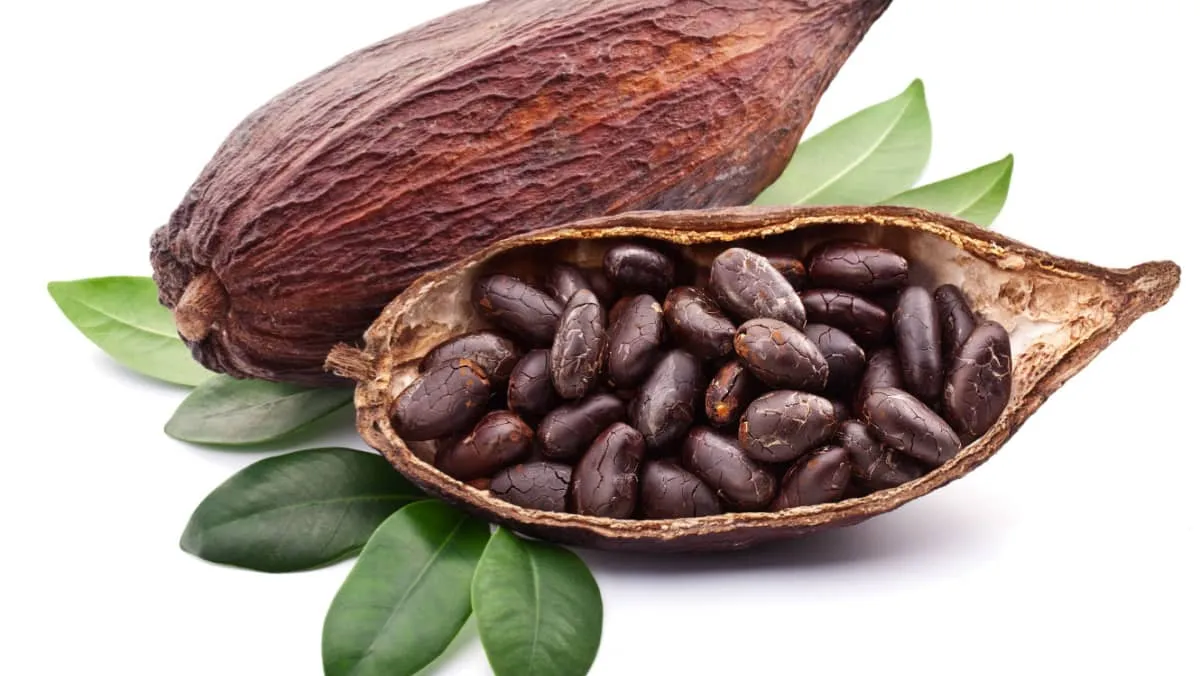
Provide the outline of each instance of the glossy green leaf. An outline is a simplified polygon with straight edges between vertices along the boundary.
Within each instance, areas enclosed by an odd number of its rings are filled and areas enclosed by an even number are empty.
[[[928,162],[932,142],[931,125],[922,82],[916,79],[905,91],[896,97],[858,112],[801,143],[780,178],[763,192],[753,204],[759,205],[838,204],[872,204],[913,186]]]
[[[958,217],[981,226],[990,225],[1002,209],[1007,199],[1015,160],[1011,154],[1001,160],[938,182],[912,189],[881,202],[890,205],[917,207]]]
[[[150,377],[182,385],[197,385],[213,375],[194,360],[187,347],[178,336],[171,312],[158,302],[158,290],[152,279],[145,277],[103,277],[48,283],[48,291],[66,317],[90,340],[123,366]]]
[[[472,604],[484,648],[496,676],[582,676],[588,672],[596,656],[601,639],[603,612],[600,591],[585,563],[571,551],[551,544],[519,538],[500,528],[491,538],[476,571],[472,585]]]
[[[227,445],[250,445],[274,440],[300,429],[350,402],[354,392],[348,388],[309,388],[293,385],[256,380],[240,380],[225,376],[215,376],[204,382],[185,398],[165,427],[165,432],[173,438],[196,443]]]
[[[416,673],[443,653],[471,614],[470,594],[472,574],[488,540],[489,525],[439,501],[427,500],[411,504],[387,519],[370,539],[329,608],[324,625],[322,650],[326,676],[404,676]]]
[[[357,553],[382,521],[408,503],[427,497],[400,475],[379,455],[341,448],[322,448],[298,451],[261,460],[241,470],[207,496],[192,515],[179,543],[183,550],[210,561],[267,572],[291,572],[325,566]]]

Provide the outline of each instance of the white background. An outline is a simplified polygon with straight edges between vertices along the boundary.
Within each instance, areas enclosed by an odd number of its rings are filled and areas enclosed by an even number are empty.
[[[819,107],[812,130],[899,92],[916,76],[925,79],[936,139],[926,179],[936,179],[1016,153],[1011,199],[996,229],[1055,253],[1117,267],[1169,257],[1184,267],[1185,283],[1169,307],[1145,318],[1047,403],[996,458],[962,481],[868,524],[780,546],[731,555],[658,558],[585,552],[605,597],[604,637],[594,674],[921,673],[1196,673],[1197,545],[1196,288],[1200,138],[1195,85],[1200,63],[1200,4],[1178,0],[1131,2],[901,0],[893,4],[849,62]],[[148,242],[226,134],[265,99],[346,53],[468,1],[209,2],[200,3],[68,2],[6,3],[0,13],[0,198],[4,402],[0,440],[0,617],[6,645],[1,672],[16,674],[319,674],[323,613],[349,566],[276,577],[210,565],[180,552],[177,539],[194,505],[232,472],[264,454],[204,449],[170,441],[160,429],[185,391],[128,374],[108,361],[64,320],[45,291],[47,280],[148,272]],[[470,627],[431,674],[487,674],[474,629]],[[350,432],[330,434],[319,443],[364,446]]]

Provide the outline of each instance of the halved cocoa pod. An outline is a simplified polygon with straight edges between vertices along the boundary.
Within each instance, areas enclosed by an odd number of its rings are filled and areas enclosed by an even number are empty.
[[[781,174],[826,87],[890,0],[588,0],[494,0],[468,7],[363,49],[278,95],[242,122],[221,146],[150,246],[161,302],[174,310],[179,332],[207,368],[236,376],[305,383],[336,381],[321,365],[334,343],[356,341],[385,304],[421,276],[508,236],[591,216],[641,209],[679,209],[748,203]]]
[[[1171,262],[1148,263],[1127,269],[1110,269],[1054,256],[966,222],[918,210],[887,207],[822,207],[632,213],[574,223],[560,228],[510,238],[425,277],[393,301],[366,334],[365,348],[338,347],[329,357],[329,366],[360,381],[355,396],[360,434],[406,476],[430,492],[483,517],[539,538],[587,546],[665,551],[728,549],[855,523],[893,509],[963,476],[991,457],[1039,406],[1141,315],[1166,303],[1178,284],[1179,268]],[[959,286],[982,321],[995,321],[1011,335],[1011,396],[993,425],[938,467],[895,488],[860,497],[773,512],[743,512],[668,520],[607,519],[521,508],[456,481],[412,454],[388,417],[389,404],[415,376],[420,357],[445,338],[485,327],[469,303],[469,288],[479,276],[498,273],[527,274],[548,259],[594,268],[609,246],[632,238],[664,240],[679,245],[681,253],[701,267],[726,248],[752,244],[756,250],[790,252],[828,240],[850,238],[893,249],[920,267],[932,287],[950,282]]]

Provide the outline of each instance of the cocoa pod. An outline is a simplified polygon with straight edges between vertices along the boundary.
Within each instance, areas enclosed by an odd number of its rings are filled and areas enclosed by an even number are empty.
[[[890,0],[595,0],[585,3],[551,0],[494,0],[458,11],[361,50],[284,92],[250,115],[229,136],[152,242],[152,260],[162,303],[174,309],[179,332],[205,367],[232,375],[319,385],[334,379],[320,368],[331,345],[358,340],[386,303],[420,276],[510,235],[592,216],[641,209],[676,209],[748,203],[780,174],[830,80]]]
[[[989,459],[1043,402],[1142,315],[1165,304],[1179,283],[1179,267],[1169,262],[1146,263],[1129,269],[1110,269],[1058,257],[947,216],[894,207],[819,207],[631,213],[573,223],[563,228],[509,238],[433,274],[395,299],[368,331],[365,348],[338,347],[330,356],[330,366],[359,378],[356,400],[359,431],[396,469],[430,493],[508,527],[548,540],[594,547],[665,551],[727,549],[857,523],[895,508],[959,478]],[[677,243],[698,266],[708,265],[717,251],[750,243],[764,253],[795,251],[798,241],[816,244],[836,237],[881,244],[913,261],[931,285],[957,283],[983,320],[997,322],[1010,336],[1011,395],[987,430],[929,473],[890,489],[849,500],[771,512],[730,513],[672,520],[669,524],[531,512],[518,509],[492,495],[467,488],[414,455],[393,428],[387,412],[398,391],[415,378],[418,360],[436,342],[478,328],[469,306],[453,304],[480,272],[515,272],[509,268],[545,259],[560,239],[576,265],[593,268],[610,246],[632,237]],[[1115,389],[1135,387],[1135,383],[1113,383]]]

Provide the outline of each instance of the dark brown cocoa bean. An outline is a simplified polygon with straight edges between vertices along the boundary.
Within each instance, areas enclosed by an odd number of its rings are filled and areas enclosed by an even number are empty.
[[[718,498],[731,509],[742,511],[757,510],[767,506],[775,496],[777,482],[774,475],[747,455],[734,440],[725,437],[708,427],[700,426],[691,429],[685,438],[681,458],[684,467],[698,477],[717,494]]]
[[[920,464],[906,456],[884,448],[872,437],[866,425],[859,420],[846,420],[839,425],[835,434],[836,443],[848,451],[854,477],[858,482],[872,491],[892,488],[916,479],[924,474],[925,470]]]
[[[458,359],[469,359],[482,367],[493,386],[508,380],[515,365],[521,356],[521,352],[511,340],[494,332],[486,331],[478,331],[461,335],[445,341],[432,349],[420,363],[419,372],[423,373],[438,365]]]
[[[533,448],[533,432],[520,417],[509,411],[492,411],[483,417],[470,433],[456,444],[441,449],[437,456],[436,466],[447,474],[463,481],[492,476],[501,469],[527,459]]]
[[[869,357],[859,385],[858,392],[854,401],[854,412],[861,417],[862,413],[862,405],[867,394],[876,389],[889,388],[896,388],[903,389],[904,383],[897,354],[893,347],[879,349],[872,352]]]
[[[810,289],[802,292],[801,297],[810,321],[829,325],[840,329],[851,335],[860,346],[870,348],[883,344],[891,335],[891,315],[878,305],[862,297],[847,292],[831,289]]]
[[[563,309],[562,304],[543,292],[514,277],[507,275],[492,275],[479,280],[473,288],[472,301],[482,316],[523,339],[532,347],[547,347],[552,344],[559,319]]]
[[[603,305],[610,306],[618,299],[618,292],[612,282],[607,276],[602,269],[589,269],[585,271],[585,276],[589,287],[596,295]]]
[[[571,264],[558,262],[551,265],[542,284],[552,297],[565,307],[572,297],[577,291],[585,289],[592,291],[591,283],[583,270]]]
[[[829,400],[813,394],[789,390],[780,390],[763,395],[750,403],[741,419],[738,430],[738,441],[749,457],[762,462],[778,463],[791,461],[830,438],[834,433],[838,421],[832,404]]]
[[[614,387],[622,389],[636,388],[653,367],[666,336],[663,308],[651,295],[643,294],[638,296],[623,298],[613,309],[620,308],[610,328],[608,339],[608,362],[609,376]]]
[[[554,387],[551,372],[550,350],[538,349],[529,352],[517,362],[510,377],[507,393],[507,407],[528,420],[539,420],[562,402]]]
[[[833,240],[819,246],[811,252],[808,262],[808,274],[813,286],[834,288],[859,294],[868,294],[902,287],[908,282],[908,261],[902,256],[891,250],[860,242],[845,240]]]
[[[401,438],[422,441],[457,435],[465,432],[487,412],[487,403],[491,393],[489,382],[482,368],[470,360],[460,359],[436,367],[417,377],[394,401],[391,408],[391,419],[397,433]]]
[[[694,287],[676,287],[668,293],[663,304],[663,309],[670,334],[679,345],[701,359],[714,359],[729,354],[733,348],[733,337],[737,327],[722,313],[719,306],[704,292]]]
[[[839,422],[850,419],[852,416],[852,412],[849,406],[842,401],[837,399],[831,399],[831,404],[833,405],[835,418]]]
[[[625,418],[625,403],[612,393],[599,393],[577,402],[565,404],[547,414],[538,427],[537,437],[543,456],[550,460],[571,462],[578,458],[601,432],[610,425]]]
[[[593,442],[573,470],[569,499],[570,511],[583,515],[622,519],[633,517],[637,505],[639,468],[645,454],[645,445],[642,435],[625,423],[615,423],[602,432]]]
[[[787,280],[765,257],[745,249],[736,247],[725,250],[713,260],[710,273],[710,286],[716,302],[736,319],[742,322],[757,318],[769,318],[787,323],[798,329],[802,329],[806,321],[805,307],[800,298]]]
[[[676,349],[666,354],[649,375],[629,405],[630,422],[644,436],[648,450],[660,450],[682,438],[694,421],[696,404],[703,386],[703,370],[700,361],[693,355],[683,350]]]
[[[952,284],[946,284],[939,287],[933,295],[938,311],[941,334],[943,357],[948,365],[978,324],[975,315],[960,288]]]
[[[801,389],[819,392],[825,388],[829,375],[829,367],[816,345],[806,337],[802,331],[781,321],[763,318],[750,320],[739,327],[734,337],[734,348],[739,358],[746,364],[757,379],[772,387]]]
[[[836,502],[844,496],[851,478],[851,465],[848,450],[835,446],[825,446],[806,455],[795,462],[788,470],[781,481],[778,493],[771,506],[772,510],[782,510],[802,506]]]
[[[825,391],[837,396],[855,393],[866,365],[866,356],[863,350],[850,335],[839,329],[824,324],[810,323],[804,328],[804,334],[817,348],[827,363],[829,371]]]
[[[961,347],[951,363],[946,380],[943,405],[947,420],[965,440],[970,441],[982,436],[999,418],[1011,397],[1012,363],[1010,336],[1003,326],[993,321],[986,321],[978,325]]]
[[[803,263],[799,259],[784,255],[775,255],[765,254],[765,256],[772,266],[781,273],[794,289],[798,291],[805,287],[806,281],[806,269]]]
[[[756,396],[761,387],[743,363],[733,359],[722,366],[707,387],[705,397],[705,408],[707,416],[714,426],[722,427],[737,422],[745,408]]]
[[[434,465],[438,454],[442,449],[455,445],[457,440],[453,438],[443,438],[441,439],[423,440],[421,441],[405,439],[405,444],[415,456],[427,464]]]
[[[938,404],[942,396],[944,377],[941,341],[941,328],[932,294],[922,287],[911,286],[902,291],[897,308],[893,314],[893,328],[898,356],[906,390],[928,405],[933,406]]]
[[[490,489],[497,498],[524,508],[555,512],[565,512],[572,471],[570,465],[548,462],[528,462],[503,469],[492,478]]]
[[[577,399],[587,394],[599,380],[607,351],[606,321],[605,310],[591,290],[581,289],[572,296],[561,316],[550,352],[551,375],[557,393],[565,399]]]
[[[937,466],[951,459],[961,450],[961,442],[948,423],[912,395],[902,390],[893,388],[882,388],[870,392],[864,401],[863,410],[864,420],[874,437],[878,439],[885,445],[927,464]]]
[[[647,246],[633,243],[618,244],[608,250],[604,258],[604,273],[623,294],[632,295],[645,293],[660,299],[675,282],[675,266],[671,258],[661,252]]]
[[[640,515],[646,519],[673,519],[712,515],[722,512],[719,500],[714,492],[696,476],[679,465],[676,461],[668,459],[648,460],[644,465],[640,481]]]

